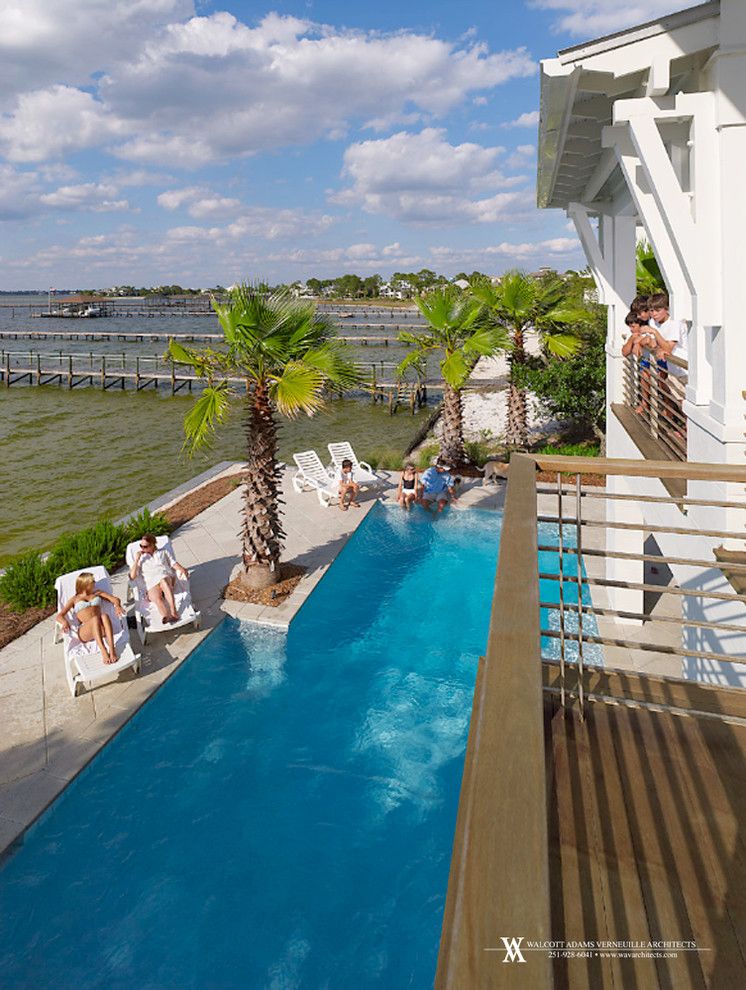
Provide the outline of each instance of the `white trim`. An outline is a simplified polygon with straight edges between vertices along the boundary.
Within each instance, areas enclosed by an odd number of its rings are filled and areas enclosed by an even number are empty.
[[[573,222],[590,267],[595,282],[599,293],[599,300],[602,304],[610,305],[613,294],[613,276],[612,271],[603,254],[598,240],[592,229],[588,216],[588,209],[581,203],[569,203],[567,210],[567,215]]]
[[[558,52],[560,64],[566,64],[584,58],[597,55],[675,30],[713,17],[718,17],[720,13],[720,0],[711,0],[696,7],[673,13],[665,17],[562,50]]]
[[[640,185],[638,173],[641,169],[641,163],[629,136],[627,127],[621,126],[604,128],[603,140],[606,146],[614,147],[621,168],[641,220],[670,290],[677,318],[692,320],[692,302],[691,295],[668,231],[652,192]]]

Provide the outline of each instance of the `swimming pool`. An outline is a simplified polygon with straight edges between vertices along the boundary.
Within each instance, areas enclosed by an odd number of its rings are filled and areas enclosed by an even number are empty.
[[[25,843],[0,872],[0,978],[3,988],[114,990],[304,988],[430,987],[434,975],[477,658],[485,647],[501,521],[497,513],[451,510],[436,520],[378,506],[371,511],[293,623],[288,635],[226,619],[27,834]]]

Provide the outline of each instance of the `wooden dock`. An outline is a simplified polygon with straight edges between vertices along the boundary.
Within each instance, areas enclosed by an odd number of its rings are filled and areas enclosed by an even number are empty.
[[[202,381],[187,365],[180,365],[160,355],[83,353],[54,353],[1,351],[0,356],[0,386],[25,385],[30,386],[53,385],[71,390],[80,387],[94,387],[102,390],[134,388],[138,392],[151,388],[157,391],[164,387],[172,395],[202,387]],[[391,415],[401,406],[408,407],[412,414],[427,403],[428,390],[442,391],[443,382],[420,379],[413,381],[396,381],[394,375],[397,366],[396,362],[376,361],[372,362],[355,362],[364,379],[355,391],[369,393],[374,403],[388,404]],[[239,377],[226,377],[222,379],[240,391],[249,388],[249,382]]]
[[[60,341],[132,343],[167,342],[173,339],[182,342],[218,343],[224,341],[224,335],[220,333],[191,333],[175,334],[164,332],[100,330],[25,330],[0,330],[0,340]],[[401,342],[398,337],[373,335],[369,336],[339,334],[338,339],[361,346],[394,346],[407,347],[411,345]],[[388,325],[379,329],[397,330],[401,327]],[[354,329],[373,326],[371,325],[350,325]]]

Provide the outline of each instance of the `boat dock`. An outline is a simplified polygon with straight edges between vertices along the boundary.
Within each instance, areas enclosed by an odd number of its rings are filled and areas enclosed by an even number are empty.
[[[0,351],[0,385],[9,388],[13,385],[55,385],[71,390],[78,387],[91,387],[103,390],[133,388],[138,392],[150,387],[157,391],[164,387],[173,396],[183,390],[191,392],[195,386],[201,389],[202,381],[188,366],[179,364],[161,355],[74,353],[53,353]],[[411,381],[395,381],[396,362],[355,362],[364,378],[357,390],[371,394],[373,403],[387,403],[392,414],[402,405],[408,406],[412,414],[427,403],[428,390],[441,391],[444,383],[421,378]],[[248,389],[250,382],[240,377],[221,378],[239,390]]]
[[[99,330],[61,330],[8,330],[0,331],[0,340],[28,340],[98,342],[144,343],[175,340],[205,343],[214,343],[224,341],[224,336],[220,333],[198,333],[170,334],[166,332],[121,331]],[[396,336],[368,335],[338,335],[338,339],[361,346],[411,346],[400,341]],[[396,325],[348,324],[350,328],[391,330],[410,329]]]

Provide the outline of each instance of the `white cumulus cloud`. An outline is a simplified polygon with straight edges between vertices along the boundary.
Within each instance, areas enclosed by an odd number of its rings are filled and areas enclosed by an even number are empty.
[[[45,90],[36,90],[20,95],[11,113],[0,116],[0,149],[8,160],[18,162],[40,162],[101,143],[120,129],[120,124],[88,93],[72,87],[60,84]]]
[[[411,223],[459,223],[492,222],[524,209],[531,196],[524,191],[508,191],[523,181],[522,177],[504,177],[496,165],[504,149],[498,147],[489,148],[473,143],[449,144],[443,129],[427,128],[416,134],[400,132],[388,138],[352,144],[345,152],[343,175],[351,184],[330,196],[332,202],[358,205],[368,213],[388,215]]]
[[[117,199],[118,188],[112,184],[90,182],[74,185],[62,186],[55,190],[41,195],[38,200],[46,206],[64,210],[89,210],[95,212],[109,212],[127,210],[131,207],[126,199]]]
[[[502,126],[508,128],[533,128],[538,126],[540,114],[538,110],[527,112],[522,113],[519,117],[509,122],[504,123]]]
[[[4,20],[14,27],[2,48],[12,65],[35,58],[46,70],[28,74],[27,84],[6,88],[0,101],[0,148],[13,161],[43,161],[96,143],[135,163],[191,167],[326,138],[340,139],[352,125],[383,129],[446,113],[471,98],[508,80],[533,74],[536,66],[524,48],[493,53],[471,40],[454,43],[407,31],[388,34],[341,29],[270,13],[251,28],[226,11],[179,21],[192,4],[171,0],[116,2],[102,0],[60,0],[60,13],[40,10],[52,4],[29,0],[27,14],[20,2],[0,16],[0,39]],[[75,32],[81,10],[90,22],[82,35]],[[27,39],[20,26],[39,14],[39,29],[30,26]],[[71,37],[81,55],[78,67],[67,47]],[[55,31],[64,42],[57,58],[52,51]],[[132,10],[142,14],[139,30],[135,32]],[[106,39],[121,32],[122,40],[109,45]]]

